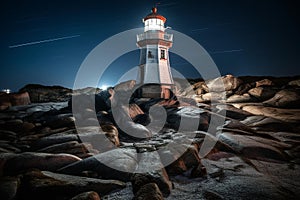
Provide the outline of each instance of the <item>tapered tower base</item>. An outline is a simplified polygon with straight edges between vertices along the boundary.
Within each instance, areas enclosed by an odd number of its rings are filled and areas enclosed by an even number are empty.
[[[171,85],[167,85],[151,84],[147,84],[142,86],[136,91],[138,91],[137,93],[139,98],[158,98],[169,99],[173,97],[174,97],[175,86]]]

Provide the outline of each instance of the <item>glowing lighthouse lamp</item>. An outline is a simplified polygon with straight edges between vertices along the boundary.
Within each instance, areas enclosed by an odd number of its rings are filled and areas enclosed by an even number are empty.
[[[164,25],[167,19],[161,15],[157,13],[157,8],[153,8],[151,13],[143,19],[144,25],[144,33],[137,35],[137,45],[140,49],[140,61],[138,78],[138,82],[143,85],[140,94],[142,97],[146,97],[155,98],[159,97],[167,99],[170,98],[170,90],[173,90],[174,84],[170,68],[169,53],[168,55],[169,48],[172,46],[173,36],[174,35],[166,33]]]

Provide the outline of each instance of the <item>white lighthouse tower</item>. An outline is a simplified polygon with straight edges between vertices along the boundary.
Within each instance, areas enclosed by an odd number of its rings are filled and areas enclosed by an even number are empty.
[[[170,68],[169,55],[168,51],[172,45],[173,39],[173,35],[165,32],[165,26],[166,18],[161,15],[157,13],[157,8],[153,7],[152,12],[143,19],[144,25],[144,33],[137,35],[137,44],[140,49],[140,60],[138,80],[142,86],[141,92],[141,96],[146,97],[153,97],[170,98],[170,92],[173,88],[174,84]]]

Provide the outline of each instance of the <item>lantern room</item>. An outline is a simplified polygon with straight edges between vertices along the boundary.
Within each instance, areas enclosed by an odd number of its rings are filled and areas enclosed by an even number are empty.
[[[151,13],[144,18],[143,21],[145,26],[144,29],[145,32],[150,31],[165,31],[165,29],[164,25],[166,21],[166,18],[161,15],[157,13],[157,8],[153,7],[155,8],[152,8],[152,13]]]

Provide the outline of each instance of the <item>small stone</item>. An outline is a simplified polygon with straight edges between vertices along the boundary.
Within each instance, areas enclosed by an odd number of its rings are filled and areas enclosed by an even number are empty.
[[[247,92],[251,95],[259,99],[260,100],[266,100],[271,98],[275,95],[278,90],[279,89],[275,89],[270,87],[257,87],[252,89],[251,89]]]
[[[169,175],[177,175],[182,174],[188,170],[188,169],[185,164],[183,160],[184,159],[179,158],[179,159],[167,166],[166,165],[166,170]]]
[[[223,169],[215,167],[216,168],[211,168],[208,173],[211,178],[215,178],[220,177],[224,175],[224,173]]]
[[[11,200],[16,199],[17,192],[21,183],[20,178],[20,177],[16,176],[18,177],[1,177],[0,186],[0,195],[1,199],[6,200]]]
[[[201,159],[200,159],[198,150],[196,146],[194,145],[190,145],[181,157],[187,168],[190,168],[194,166],[198,166],[201,162]]]
[[[147,184],[142,186],[136,194],[133,200],[162,200],[164,199],[162,194],[159,188],[156,183],[149,183]]]
[[[31,131],[35,128],[35,125],[33,123],[25,122],[24,121],[22,129],[25,133],[29,133]]]
[[[270,80],[268,79],[262,79],[264,80],[257,81],[255,82],[256,86],[256,87],[265,86],[270,86],[275,84]]]
[[[238,95],[242,95],[248,92],[251,88],[255,87],[255,83],[244,83],[246,84],[242,84],[235,90],[235,94]]]
[[[89,192],[85,192],[77,195],[70,200],[100,200],[100,198],[98,194],[99,193],[93,192],[95,191],[91,191]]]
[[[121,146],[120,145],[118,129],[115,126],[111,125],[101,125],[101,128],[103,132],[105,132],[106,137],[117,147]]]
[[[207,200],[220,200],[224,199],[222,196],[215,192],[210,190],[204,190],[203,193],[204,198]]]
[[[206,177],[207,175],[207,171],[205,167],[206,166],[204,166],[200,163],[199,165],[194,167],[191,172],[191,178],[197,178]]]

